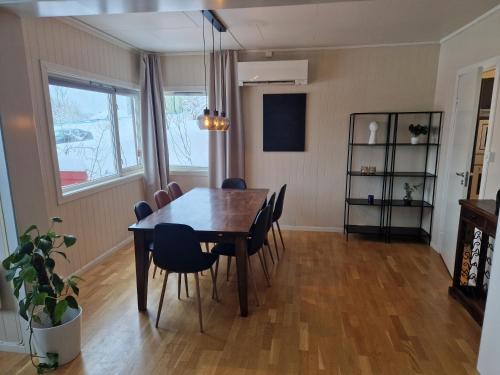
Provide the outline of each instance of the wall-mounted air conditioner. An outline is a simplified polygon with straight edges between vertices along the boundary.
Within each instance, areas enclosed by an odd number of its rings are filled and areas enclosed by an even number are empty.
[[[308,60],[285,60],[283,61],[265,61],[243,62],[238,62],[238,80],[239,86],[271,84],[298,85],[306,85],[308,82]]]

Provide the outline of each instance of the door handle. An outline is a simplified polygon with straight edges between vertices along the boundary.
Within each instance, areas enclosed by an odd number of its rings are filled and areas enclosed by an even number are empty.
[[[465,173],[464,172],[458,173],[460,172],[456,172],[456,175],[460,177],[464,177],[465,175]]]

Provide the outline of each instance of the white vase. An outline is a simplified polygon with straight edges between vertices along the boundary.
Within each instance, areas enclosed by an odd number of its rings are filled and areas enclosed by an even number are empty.
[[[378,123],[374,121],[371,121],[369,125],[370,134],[368,144],[375,144],[376,142],[376,133],[379,127]]]
[[[36,353],[40,356],[45,357],[47,353],[58,353],[58,365],[61,366],[77,357],[81,350],[81,324],[82,308],[77,309],[70,308],[65,312],[62,318],[62,324],[55,327],[51,327],[48,317],[42,317],[42,324],[32,322],[33,334],[32,339]],[[41,362],[45,362],[43,358],[39,358]]]
[[[419,143],[419,137],[417,136],[412,136],[411,139],[411,144],[415,144],[414,145]]]

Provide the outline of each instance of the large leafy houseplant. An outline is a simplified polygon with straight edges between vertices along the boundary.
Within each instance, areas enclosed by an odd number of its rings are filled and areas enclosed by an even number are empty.
[[[80,279],[76,276],[72,276],[64,280],[54,271],[56,263],[53,256],[62,256],[65,260],[69,261],[63,249],[73,246],[77,240],[74,236],[57,234],[54,230],[55,225],[62,222],[62,218],[54,217],[51,221],[51,225],[47,233],[41,233],[37,225],[31,225],[19,238],[19,246],[1,263],[6,271],[6,279],[13,282],[15,296],[19,303],[19,315],[28,322],[30,331],[29,344],[31,359],[39,374],[58,367],[58,353],[48,353],[43,357],[34,354],[32,349],[33,321],[42,325],[42,320],[47,321],[54,327],[62,324],[62,317],[69,308],[80,309],[75,297],[80,293],[77,284]],[[24,284],[26,293],[20,292]],[[36,357],[44,361],[34,362]]]

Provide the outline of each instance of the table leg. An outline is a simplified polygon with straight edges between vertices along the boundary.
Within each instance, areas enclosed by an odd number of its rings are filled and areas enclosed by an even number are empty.
[[[134,234],[135,258],[136,272],[136,277],[137,297],[138,307],[139,311],[146,311],[147,309],[148,276],[149,261],[148,260],[149,250],[147,245],[147,241],[146,234],[140,231],[135,231]]]
[[[247,246],[245,238],[237,238],[235,242],[235,250],[237,270],[238,288],[240,307],[240,312],[241,316],[246,317],[248,314],[248,293],[247,270]]]

